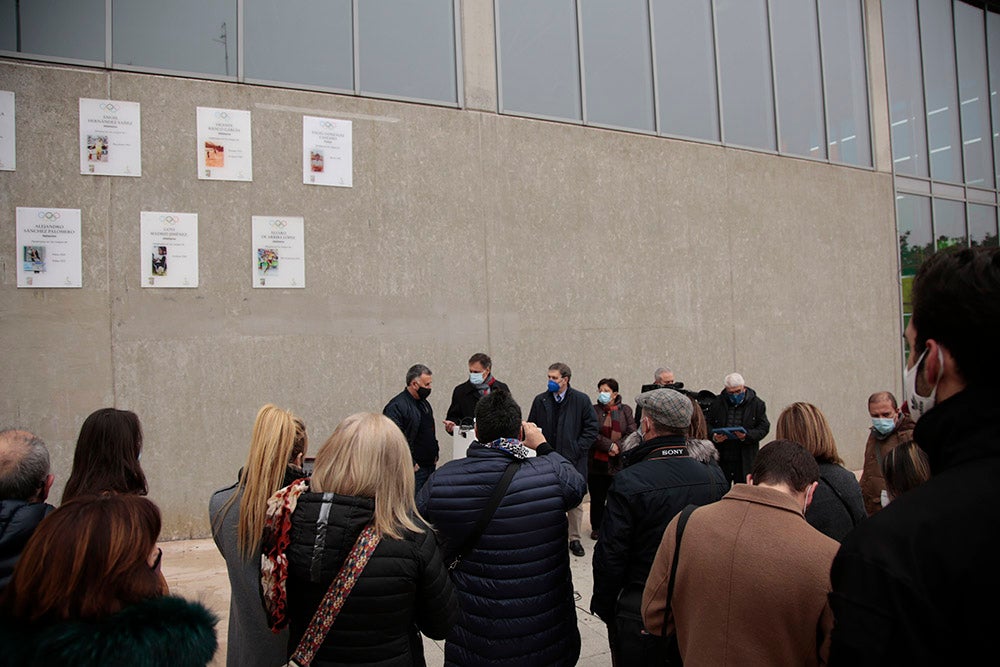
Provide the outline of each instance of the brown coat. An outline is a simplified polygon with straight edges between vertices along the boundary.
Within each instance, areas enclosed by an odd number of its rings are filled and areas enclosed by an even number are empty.
[[[737,484],[719,502],[699,508],[692,514],[684,532],[668,630],[676,627],[680,651],[685,667],[738,665],[742,666],[807,665],[826,664],[833,619],[826,597],[830,589],[829,569],[840,544],[808,525],[795,498],[775,488]],[[663,632],[666,593],[676,538],[676,516],[666,529],[646,583],[641,611],[646,629],[657,636]]]
[[[860,483],[866,511],[870,517],[881,509],[881,492],[886,489],[880,463],[886,454],[900,444],[910,441],[915,424],[908,415],[902,414],[895,430],[884,438],[879,439],[876,432],[872,429],[868,438],[865,449],[863,469]]]

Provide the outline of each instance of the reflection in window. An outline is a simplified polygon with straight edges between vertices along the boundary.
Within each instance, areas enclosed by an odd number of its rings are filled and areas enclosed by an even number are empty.
[[[934,198],[933,203],[935,239],[936,250],[942,250],[956,246],[961,247],[968,247],[968,238],[966,229],[965,206],[963,202]]]
[[[105,0],[0,0],[0,50],[36,55],[105,63]]]
[[[771,0],[775,78],[779,124],[779,151],[820,159],[826,159],[826,139],[823,121],[823,96],[821,81],[818,27],[815,3],[798,0]]]
[[[916,0],[883,0],[882,5],[887,79],[889,92],[892,154],[895,172],[901,174],[926,177],[928,175],[924,104],[916,6]]]
[[[501,111],[581,121],[581,99],[575,2],[571,0],[504,0],[496,2]]]
[[[776,148],[766,0],[716,0],[720,80],[722,93],[723,139],[726,143],[772,150]]]
[[[930,159],[930,174],[933,179],[958,183],[962,183],[962,173],[957,95],[955,53],[953,23],[950,2],[919,2],[920,35],[927,111],[928,154]]]
[[[993,133],[992,147],[994,159],[994,167],[997,183],[1000,183],[1000,96],[998,92],[1000,88],[1000,15],[989,10],[986,14],[989,73],[989,84]]]
[[[697,138],[712,141],[720,141],[718,118],[717,81],[711,0],[687,0],[679,3],[668,0],[654,0],[651,4],[657,73],[660,132],[667,134]]]
[[[454,4],[452,0],[422,0],[418,2],[399,2],[395,0],[365,0],[358,3],[359,45],[359,84],[363,92],[413,99],[458,103],[456,61]]]
[[[934,252],[931,222],[931,203],[929,198],[904,194],[896,194],[897,226],[899,236],[903,305],[904,314],[912,312],[911,295],[912,281],[920,264]]]
[[[826,103],[830,161],[862,166],[872,166],[871,156],[864,33],[861,3],[857,1],[819,0],[823,68],[826,87]]]
[[[237,73],[237,4],[235,0],[173,0],[166,2],[113,0],[113,62],[118,65],[141,67],[212,75],[222,77],[235,77]]]
[[[969,204],[968,208],[969,222],[969,237],[970,245],[974,247],[998,247],[997,207],[978,204]]]
[[[655,130],[653,102],[652,68],[650,54],[649,28],[646,0],[590,0],[581,4],[582,43],[588,122],[647,131]]]
[[[244,21],[244,66],[245,76],[250,80],[291,83],[354,91],[352,0],[288,0],[278,3],[267,0],[245,0]]]
[[[987,78],[984,15],[983,10],[961,2],[955,2],[954,7],[962,138],[966,184],[992,189],[994,185]]]

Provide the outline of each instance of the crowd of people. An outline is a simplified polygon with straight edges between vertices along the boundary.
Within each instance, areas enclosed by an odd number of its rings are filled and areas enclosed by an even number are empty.
[[[438,466],[437,425],[428,401],[433,377],[429,367],[417,363],[406,372],[404,389],[377,412],[347,416],[310,459],[306,423],[288,410],[269,404],[257,411],[245,463],[233,484],[210,496],[211,533],[226,562],[231,589],[227,665],[424,665],[422,636],[444,640],[446,665],[574,666],[581,651],[570,559],[583,556],[584,500],[589,491],[594,584],[589,609],[606,624],[613,665],[964,664],[989,655],[989,633],[997,614],[966,603],[971,582],[986,596],[1000,592],[990,566],[1000,542],[992,484],[1000,470],[1000,412],[991,396],[999,363],[990,346],[1000,323],[1000,250],[967,249],[934,254],[914,279],[903,402],[884,389],[867,397],[870,428],[860,480],[845,466],[826,418],[818,405],[796,401],[779,412],[772,441],[765,403],[737,372],[729,374],[719,394],[688,391],[663,367],[629,406],[613,377],[598,381],[596,402],[570,385],[572,371],[564,362],[549,365],[546,390],[534,397],[526,416],[483,352],[469,358],[469,380],[454,388],[444,427],[475,432],[465,456]],[[54,481],[45,442],[25,429],[0,430],[0,665],[207,665],[217,650],[216,617],[200,603],[172,596],[161,570],[160,516],[140,464],[144,436],[137,415],[109,407],[90,414],[80,429],[71,471],[58,509],[46,502]]]

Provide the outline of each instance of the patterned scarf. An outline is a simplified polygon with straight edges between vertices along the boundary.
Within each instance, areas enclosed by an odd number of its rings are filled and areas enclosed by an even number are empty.
[[[619,449],[624,428],[623,412],[620,407],[619,403],[609,406],[601,406],[604,411],[604,416],[600,429],[600,434],[608,439],[613,443],[619,443]],[[594,459],[601,461],[609,461],[609,453],[594,449]]]
[[[491,375],[481,384],[473,384],[473,386],[477,388],[481,397],[488,395],[491,391],[493,385],[496,381],[494,377]]]
[[[520,440],[511,438],[500,438],[488,443],[479,443],[484,447],[491,449],[497,449],[505,452],[517,459],[522,460],[526,459],[530,457],[530,449],[523,445]]]
[[[278,491],[268,500],[262,542],[261,571],[261,590],[265,609],[272,632],[276,633],[287,625],[287,601],[286,584],[288,573],[287,549],[290,544],[291,518],[297,504],[298,497],[309,488],[309,478],[303,478]]]

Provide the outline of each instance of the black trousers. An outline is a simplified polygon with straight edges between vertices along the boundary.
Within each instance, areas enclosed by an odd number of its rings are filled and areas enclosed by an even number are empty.
[[[664,667],[667,659],[667,646],[665,638],[646,633],[641,620],[637,619],[623,618],[617,615],[614,624],[608,624],[608,635],[613,667]]]
[[[590,495],[590,508],[589,512],[592,531],[598,531],[602,523],[608,491],[612,481],[612,476],[604,474],[598,474],[592,473],[588,475],[588,484]]]

